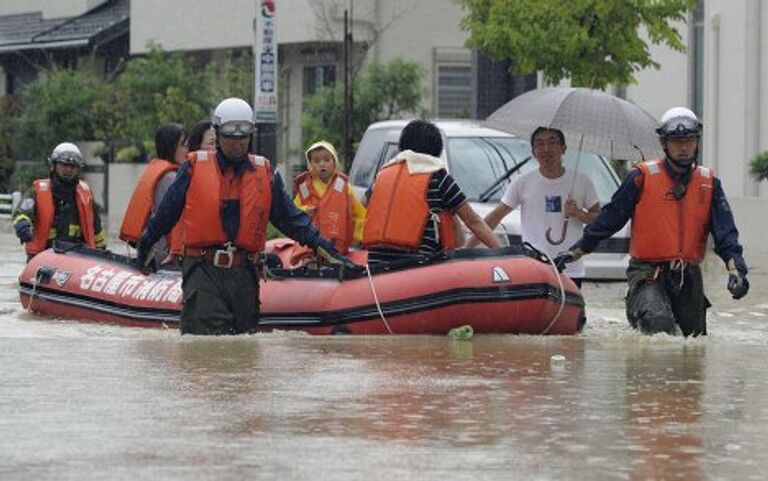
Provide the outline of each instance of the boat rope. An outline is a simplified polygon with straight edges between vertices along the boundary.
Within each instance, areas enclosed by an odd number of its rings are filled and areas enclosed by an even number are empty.
[[[31,281],[33,287],[28,304],[25,308],[29,311],[33,310],[32,309],[32,303],[36,294],[36,290],[39,283],[39,273],[41,268],[39,266],[35,272],[35,276]]]
[[[388,323],[382,310],[378,296],[373,282],[373,278],[371,273],[370,268],[368,263],[366,263],[365,268],[367,276],[369,283],[379,315],[389,334],[394,334]]]
[[[559,318],[563,310],[565,305],[566,295],[565,289],[563,284],[560,272],[558,270],[556,265],[552,259],[548,255],[546,257],[552,267],[553,271],[558,282],[559,287],[560,291],[560,304],[557,313],[553,317],[547,326],[542,332],[541,334],[547,334],[554,324]]]

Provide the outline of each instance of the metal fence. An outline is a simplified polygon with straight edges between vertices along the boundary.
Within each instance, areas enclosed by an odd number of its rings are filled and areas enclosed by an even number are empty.
[[[20,191],[15,191],[11,193],[0,194],[0,219],[5,220],[11,220],[13,213],[21,202],[22,195]]]

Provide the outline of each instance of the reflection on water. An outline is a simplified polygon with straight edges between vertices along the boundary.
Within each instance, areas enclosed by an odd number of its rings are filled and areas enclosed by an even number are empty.
[[[703,338],[642,337],[629,329],[623,316],[622,284],[586,285],[589,322],[584,335],[571,337],[477,336],[469,343],[436,336],[372,337],[314,337],[296,333],[275,333],[229,338],[181,338],[176,331],[146,330],[34,318],[19,308],[14,280],[21,267],[14,245],[0,238],[0,315],[0,480],[158,479],[291,479],[388,480],[625,479],[767,479],[768,465],[764,453],[768,440],[768,349],[768,305],[761,304],[767,285],[757,274],[751,279],[757,295],[741,305],[727,299],[719,271],[711,273],[709,293],[715,307],[710,316],[710,336]]]
[[[696,432],[696,428],[703,414],[701,405],[705,380],[703,370],[703,363],[706,350],[704,346],[687,346],[680,350],[663,350],[643,349],[627,365],[625,400],[629,427],[629,442],[637,446],[631,457],[632,479],[671,479],[698,480],[704,478],[699,459],[707,453],[701,438]]]

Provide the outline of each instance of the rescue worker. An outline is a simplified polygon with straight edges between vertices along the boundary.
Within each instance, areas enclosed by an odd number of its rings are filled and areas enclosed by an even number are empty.
[[[369,251],[368,258],[369,263],[390,262],[430,256],[444,250],[451,250],[464,242],[456,243],[458,226],[455,222],[454,214],[458,216],[475,236],[490,248],[498,248],[499,244],[494,234],[472,208],[454,180],[447,172],[443,161],[440,157],[443,149],[443,142],[440,130],[432,123],[422,120],[413,120],[403,129],[399,141],[400,153],[384,165],[367,195],[368,202],[363,241]]]
[[[357,267],[338,252],[330,241],[322,237],[306,215],[293,204],[284,189],[280,175],[274,171],[268,158],[248,154],[250,141],[255,128],[253,109],[240,98],[227,98],[216,107],[212,121],[217,141],[216,151],[198,151],[190,153],[155,213],[150,218],[138,244],[136,263],[144,269],[150,249],[161,236],[167,234],[183,215],[182,247],[183,303],[180,328],[182,334],[237,334],[254,332],[258,328],[259,312],[259,289],[257,265],[265,245],[268,223],[272,222],[280,231],[302,243],[316,248],[319,255],[327,262],[351,268]]]
[[[156,157],[150,162],[140,178],[128,205],[119,234],[120,239],[135,247],[150,215],[156,210],[168,189],[175,179],[177,170],[186,159],[187,149],[187,131],[181,124],[170,123],[159,127],[155,135],[155,145]],[[156,264],[176,263],[181,252],[181,225],[177,224],[171,230],[168,236],[161,238],[153,248]]]
[[[706,335],[706,310],[710,305],[704,293],[700,264],[705,255],[707,235],[712,234],[715,251],[725,262],[729,275],[727,287],[734,299],[740,299],[748,293],[747,270],[732,213],[719,180],[710,169],[699,165],[697,161],[702,125],[694,113],[684,107],[674,107],[664,114],[657,132],[665,154],[664,158],[638,164],[630,173],[594,222],[585,228],[583,237],[566,252],[558,256],[555,261],[559,268],[593,250],[599,241],[608,238],[632,218],[632,226],[630,250],[631,258],[627,273],[629,287],[626,303],[627,318],[632,326],[647,334],[662,332],[673,334],[680,332],[685,336]]]
[[[15,232],[21,243],[25,244],[28,260],[51,246],[54,240],[87,245],[91,248],[106,249],[106,235],[102,227],[98,207],[94,200],[90,187],[79,178],[80,169],[84,163],[82,154],[77,146],[71,143],[65,142],[57,145],[48,160],[50,167],[50,174],[48,178],[35,180],[31,189],[25,194],[13,222]]]
[[[308,169],[294,178],[295,192],[294,203],[308,215],[324,237],[332,241],[340,253],[347,254],[352,243],[361,243],[366,209],[357,198],[346,176],[339,171],[338,155],[333,145],[326,141],[314,142],[306,151],[305,156]]]

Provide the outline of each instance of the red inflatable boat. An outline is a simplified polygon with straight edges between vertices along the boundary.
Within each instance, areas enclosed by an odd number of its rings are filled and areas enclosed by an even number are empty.
[[[470,324],[476,333],[569,334],[578,332],[584,309],[583,297],[569,278],[558,275],[550,264],[516,248],[494,250],[460,250],[418,263],[350,272],[332,268],[268,269],[267,279],[261,281],[261,325],[264,330],[300,330],[315,334],[445,334],[454,327]],[[131,266],[129,259],[112,253],[71,246],[58,246],[36,255],[26,266],[19,279],[19,288],[22,305],[34,312],[65,319],[85,320],[125,325],[174,328],[178,326],[182,297],[181,272],[163,270],[146,276]],[[290,251],[283,242],[280,257],[290,256]]]

